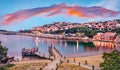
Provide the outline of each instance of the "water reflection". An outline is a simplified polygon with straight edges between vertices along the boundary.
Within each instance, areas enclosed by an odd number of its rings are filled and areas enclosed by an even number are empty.
[[[78,52],[79,42],[80,41],[77,41],[77,45],[76,48],[77,46],[77,50]]]
[[[98,48],[103,48],[110,49],[114,49],[115,47],[114,43],[110,42],[105,42],[93,41],[93,42],[97,49]]]
[[[36,46],[34,47],[38,47],[39,41],[40,41],[38,37],[35,37],[34,41]]]
[[[14,35],[0,35],[0,40],[1,40],[3,45],[9,48],[8,55],[15,56],[21,56],[21,49],[25,47],[25,48],[29,48],[38,47],[40,52],[47,53],[48,55],[48,46],[52,44],[53,45],[64,55],[72,57],[73,56],[84,56],[88,55],[101,54],[104,52],[109,52],[116,49],[120,49],[120,45],[112,43],[113,42],[101,42],[97,41],[91,42],[86,43],[86,42],[73,41],[69,41],[61,40],[50,39],[35,37],[24,36]]]

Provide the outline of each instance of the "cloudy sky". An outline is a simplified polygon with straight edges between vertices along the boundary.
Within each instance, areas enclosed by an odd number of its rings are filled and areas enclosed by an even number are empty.
[[[120,4],[119,6],[120,0],[1,0],[0,3],[0,29],[11,30],[16,31],[22,29],[30,29],[35,26],[40,26],[45,24],[49,24],[53,22],[63,22],[61,21],[70,22],[74,22],[81,23],[93,21],[102,21],[116,19],[120,19]]]

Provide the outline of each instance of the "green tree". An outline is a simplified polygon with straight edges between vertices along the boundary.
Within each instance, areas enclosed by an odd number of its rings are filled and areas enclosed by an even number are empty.
[[[115,33],[120,34],[120,28],[115,28],[117,29],[113,29],[112,32],[117,32]]]
[[[8,48],[2,46],[0,42],[0,59],[1,63],[4,59],[6,59]]]
[[[114,50],[116,51],[114,51],[110,53],[104,53],[103,55],[104,63],[103,61],[100,65],[102,69],[100,70],[120,70],[120,51]]]

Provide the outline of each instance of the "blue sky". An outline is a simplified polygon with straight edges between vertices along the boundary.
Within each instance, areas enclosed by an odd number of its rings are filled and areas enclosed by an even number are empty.
[[[76,4],[84,7],[95,6],[102,6],[102,7],[117,11],[120,11],[120,5],[118,4],[120,1],[120,0],[110,0],[111,1],[107,0],[0,0],[0,16],[2,16],[6,14],[13,13],[20,10],[29,9],[40,7],[45,7],[56,4],[65,3],[69,5],[71,5]],[[64,15],[56,15],[51,17],[35,16],[20,22],[16,22],[12,24],[8,25],[0,25],[0,29],[11,30],[16,31],[22,29],[30,29],[35,26],[40,26],[45,24],[49,24],[53,22],[65,21],[68,22],[77,22],[81,23],[91,21],[96,19],[93,19],[80,18],[73,16],[69,17]],[[97,18],[97,21],[102,20],[102,19]],[[112,6],[108,4],[112,4],[114,6]],[[114,3],[112,2],[114,1]],[[110,2],[107,2],[108,1]],[[105,4],[107,5],[104,5]]]

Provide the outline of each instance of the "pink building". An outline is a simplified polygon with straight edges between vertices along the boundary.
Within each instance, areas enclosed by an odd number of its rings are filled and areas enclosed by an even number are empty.
[[[116,37],[116,33],[108,32],[104,33],[97,33],[97,35],[93,36],[93,40],[104,41],[114,41]]]

